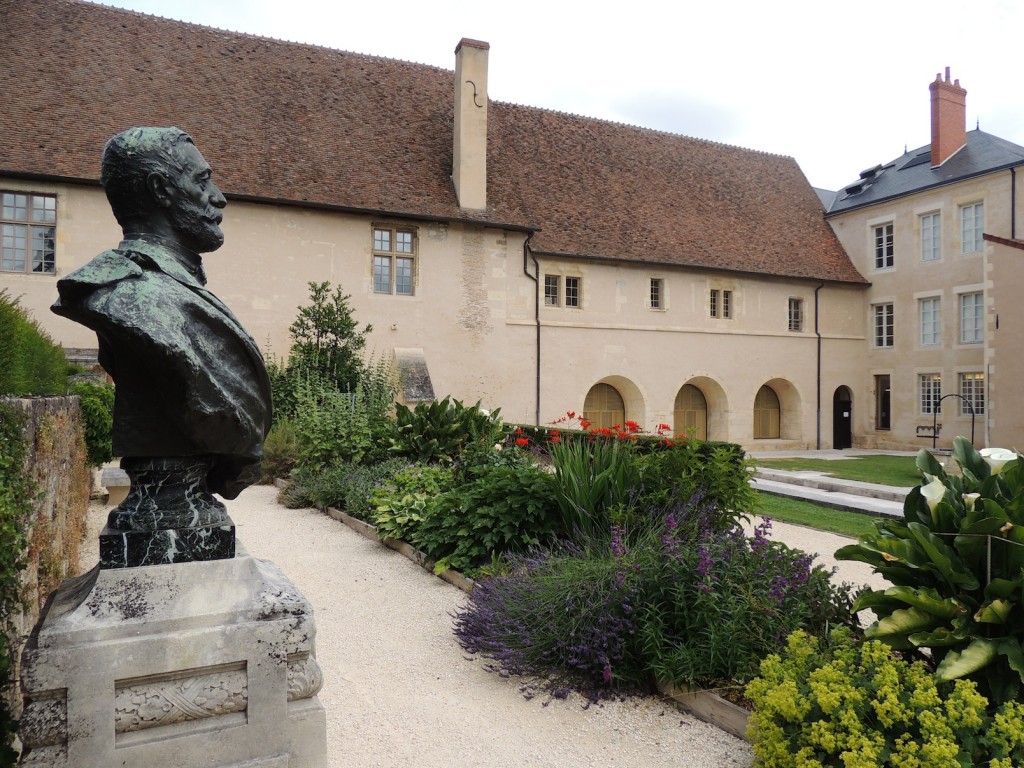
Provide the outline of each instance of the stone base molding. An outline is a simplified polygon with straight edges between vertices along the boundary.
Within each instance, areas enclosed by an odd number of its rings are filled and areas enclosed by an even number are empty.
[[[273,767],[290,768],[326,768],[326,719],[317,695],[324,679],[314,657],[314,621],[309,603],[272,563],[251,558],[239,547],[239,555],[231,559],[130,568],[99,569],[63,583],[46,606],[23,654],[22,677],[25,705],[19,733],[24,747],[22,768],[88,766],[211,768]]]

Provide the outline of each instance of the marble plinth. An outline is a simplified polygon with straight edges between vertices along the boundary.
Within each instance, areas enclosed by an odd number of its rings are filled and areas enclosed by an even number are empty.
[[[179,458],[124,458],[120,465],[130,479],[131,487],[126,497],[108,516],[107,525],[100,534],[100,568],[133,567],[232,558],[235,552],[235,528],[223,504],[207,490],[206,479],[211,463],[203,457]]]
[[[22,681],[26,704],[18,733],[25,747],[21,768],[80,768],[86,766],[132,768],[242,768],[272,766],[283,768],[327,768],[325,712],[316,695],[323,681],[314,656],[315,628],[310,604],[272,563],[251,558],[240,548],[234,559],[132,568],[99,569],[63,583],[48,603],[22,655]]]

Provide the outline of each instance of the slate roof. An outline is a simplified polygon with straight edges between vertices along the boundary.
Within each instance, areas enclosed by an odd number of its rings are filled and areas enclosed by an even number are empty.
[[[930,160],[930,144],[907,152],[895,160],[861,172],[860,178],[837,192],[831,204],[827,209],[829,216],[937,187],[1024,164],[1024,147],[976,129],[968,132],[966,144],[941,165],[933,169]]]
[[[491,101],[489,110],[488,211],[475,213],[459,209],[451,180],[454,73],[440,68],[219,30],[74,0],[0,0],[5,31],[0,86],[7,105],[0,112],[0,175],[97,183],[101,148],[108,137],[133,125],[176,125],[194,135],[227,197],[441,220],[476,220],[511,229],[538,230],[530,244],[539,253],[630,262],[688,266],[839,282],[864,283],[824,219],[822,204],[793,159],[564,113]]]

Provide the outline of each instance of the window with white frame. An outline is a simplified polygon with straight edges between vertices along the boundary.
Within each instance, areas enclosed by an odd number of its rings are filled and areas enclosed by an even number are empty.
[[[875,348],[890,348],[894,346],[894,305],[889,303],[875,305],[872,307],[873,319],[873,343]]]
[[[892,221],[884,224],[878,225],[873,228],[874,240],[874,265],[875,269],[882,269],[894,267],[894,226]]]
[[[960,206],[961,232],[961,253],[973,253],[983,250],[984,207],[982,202]]]
[[[921,261],[935,261],[941,259],[941,217],[939,212],[920,215],[921,251]]]
[[[650,278],[650,291],[649,296],[651,309],[663,309],[663,283],[662,279],[656,278]]]
[[[582,284],[582,278],[575,276],[565,276],[565,307],[579,308],[581,306],[582,292],[581,288]]]
[[[801,332],[803,329],[803,318],[804,314],[803,307],[803,300],[795,297],[790,297],[788,301],[788,330],[794,332]]]
[[[8,191],[3,191],[0,195],[0,240],[2,244],[0,251],[0,271],[42,274],[55,274],[55,248],[56,196]]]
[[[941,391],[941,374],[937,373],[919,374],[920,408],[921,415],[931,415],[939,412],[940,401],[942,396]]]
[[[982,292],[962,293],[960,299],[960,342],[964,344],[982,343],[984,339],[984,305]]]
[[[981,372],[959,373],[959,393],[963,399],[960,400],[960,416],[971,416],[971,406],[973,406],[973,412],[975,416],[983,415],[985,411],[985,375]]]
[[[722,293],[721,314],[722,318],[727,319],[732,318],[732,290],[723,290]]]
[[[559,298],[561,277],[558,275],[544,275],[544,305],[550,307],[556,307],[560,306]]]
[[[709,298],[710,317],[715,318],[719,317],[720,294],[720,290],[711,288]]]
[[[936,346],[941,344],[941,297],[930,297],[919,300],[920,331],[921,335],[920,340],[921,346]]]
[[[414,233],[408,230],[396,229],[374,226],[373,231],[373,289],[375,293],[403,295],[412,295],[414,291],[415,245]]]

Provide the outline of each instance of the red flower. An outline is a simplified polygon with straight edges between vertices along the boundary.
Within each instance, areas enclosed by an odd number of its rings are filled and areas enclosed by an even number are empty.
[[[557,444],[561,442],[561,439],[559,435],[555,434],[550,437],[550,442],[554,444]]]
[[[669,438],[665,438],[661,441],[661,445],[665,446],[666,447],[671,447],[674,445],[672,441],[673,440],[667,439]]]
[[[615,424],[610,427],[611,430],[617,431],[621,429],[621,424]]]
[[[515,443],[517,446],[524,447],[529,444],[529,439],[520,437],[522,438],[516,438]]]
[[[671,426],[665,423],[660,423],[662,424],[658,424],[657,428],[659,432],[672,432]]]
[[[630,433],[635,433],[640,431],[640,428],[637,422],[630,420],[626,421],[626,427]]]
[[[521,428],[517,428],[514,433],[514,434],[518,435],[522,435],[523,434],[523,430]]]
[[[581,418],[579,423],[582,430],[586,430],[590,428],[592,424],[591,422]]]
[[[576,418],[576,413],[573,411],[568,411],[566,415],[567,415],[568,419],[572,419]]]

